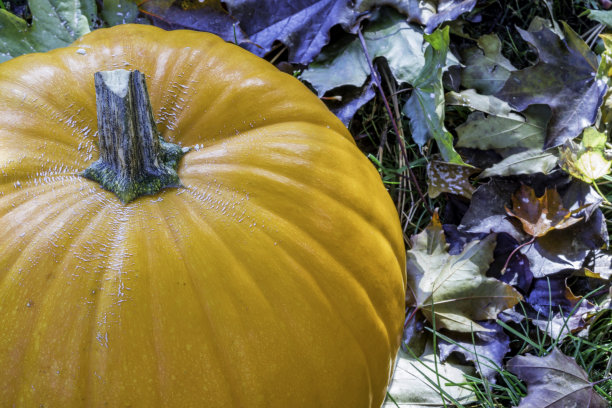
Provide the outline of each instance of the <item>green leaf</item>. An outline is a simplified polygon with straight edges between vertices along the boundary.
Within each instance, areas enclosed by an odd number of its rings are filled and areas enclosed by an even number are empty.
[[[483,95],[478,93],[472,89],[468,89],[459,93],[452,91],[446,94],[445,98],[448,105],[452,105],[468,107],[474,110],[481,111],[489,114],[503,117],[514,116],[512,109],[508,103],[494,96],[488,95]]]
[[[503,87],[511,72],[516,70],[509,61],[501,53],[501,42],[495,34],[489,34],[479,38],[477,43],[478,47],[468,49],[463,54],[465,68],[462,70],[461,83],[463,87],[475,89],[481,93],[487,95],[495,94]]]
[[[390,10],[386,9],[376,14],[368,28],[364,30],[363,34],[368,52],[372,60],[381,57],[385,57],[394,77],[400,82],[412,83],[419,75],[425,63],[423,36],[422,30],[406,22],[403,16]],[[353,37],[349,40],[329,45],[302,74],[299,78],[308,82],[316,89],[319,96],[332,89],[346,85],[361,87],[366,81],[371,72],[361,44],[359,40]]]
[[[607,159],[605,152],[607,138],[606,134],[598,132],[595,128],[587,128],[583,133],[582,140],[579,146],[572,141],[567,141],[560,149],[560,164],[563,169],[571,175],[588,183],[591,183],[609,173],[612,167],[612,161]]]
[[[0,62],[26,53],[46,51],[71,44],[78,38],[90,31],[90,25],[95,14],[96,6],[94,0],[77,0],[73,1],[57,0],[32,0],[28,2],[32,16],[32,23],[29,27],[26,21],[15,16],[5,10],[0,9],[0,29],[2,33],[0,37]]]
[[[521,299],[521,295],[510,286],[496,279],[487,277],[485,273],[493,259],[493,253],[496,243],[496,237],[494,233],[482,240],[469,242],[459,255],[448,254],[443,229],[435,215],[432,224],[421,233],[412,238],[412,249],[407,252],[407,280],[410,299],[430,322],[435,322],[436,327],[462,332],[481,331],[489,330],[475,322],[481,320],[495,319],[498,313],[515,305]]]
[[[139,12],[138,7],[134,1],[128,0],[104,0],[103,2],[102,17],[107,24],[111,26],[122,24],[134,23],[135,22]]]
[[[436,141],[437,145],[444,160],[452,163],[465,164],[453,146],[453,136],[445,129],[444,122],[445,102],[442,81],[443,70],[445,66],[449,45],[449,28],[445,26],[444,30],[437,30],[433,33],[424,37],[430,43],[425,52],[425,65],[418,76],[412,83],[414,89],[411,96],[402,110],[410,119],[410,127],[413,139],[421,148],[432,138]]]
[[[506,176],[522,174],[530,174],[539,173],[548,174],[556,167],[558,159],[557,155],[550,150],[546,151],[539,149],[530,149],[507,157],[498,163],[488,168],[479,175],[480,178],[495,176]]]
[[[469,387],[460,385],[466,382],[465,375],[472,376],[476,373],[472,365],[453,364],[449,362],[442,363],[435,354],[432,342],[429,340],[423,354],[418,357],[414,357],[400,349],[398,356],[397,363],[388,393],[388,397],[382,408],[394,408],[399,407],[404,408],[424,406],[442,406],[449,397],[463,404],[467,404],[476,400],[475,394]]]
[[[589,19],[593,20],[605,25],[609,28],[612,28],[612,10],[589,10],[589,14],[587,15]]]
[[[492,116],[486,116],[478,111],[470,115],[467,122],[456,128],[458,138],[457,147],[464,147],[485,150],[492,149],[497,150],[513,148],[541,149],[545,141],[547,124],[550,118],[550,109],[542,105],[533,105],[526,109],[521,115],[514,113],[502,117]]]

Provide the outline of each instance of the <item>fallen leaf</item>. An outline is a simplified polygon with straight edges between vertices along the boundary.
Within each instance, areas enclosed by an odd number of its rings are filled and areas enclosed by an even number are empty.
[[[458,139],[456,146],[480,149],[482,150],[493,149],[498,152],[511,148],[537,149],[541,151],[545,140],[547,124],[550,118],[550,109],[544,105],[534,105],[529,107],[521,114],[513,113],[503,116],[485,115],[480,112],[475,112],[470,115],[467,122],[456,128]]]
[[[443,363],[435,356],[431,340],[422,355],[417,358],[400,349],[395,369],[388,392],[388,397],[382,408],[413,408],[427,406],[441,406],[446,402],[437,387],[440,388],[455,400],[463,404],[468,404],[476,400],[475,394],[469,387],[460,385],[465,383],[465,375],[474,375],[474,368],[470,365],[453,364],[449,362]]]
[[[341,96],[341,100],[337,101],[326,101],[329,108],[347,127],[357,111],[364,105],[375,97],[376,93],[373,82],[371,81],[362,88],[356,88],[344,92]]]
[[[532,287],[525,301],[530,305],[534,312],[528,315],[533,324],[552,338],[559,340],[586,327],[587,323],[586,316],[597,309],[594,305],[578,296],[575,296],[567,285],[566,280],[568,273],[544,278],[535,279]]]
[[[459,93],[451,91],[446,94],[445,98],[447,105],[454,105],[468,107],[474,110],[501,117],[513,117],[517,113],[513,113],[510,105],[506,102],[492,95],[485,95],[477,93],[474,89],[468,89]]]
[[[486,332],[477,332],[473,335],[453,336],[452,343],[440,338],[438,345],[440,352],[440,358],[443,362],[453,353],[461,355],[465,360],[473,362],[477,371],[491,383],[495,383],[497,374],[501,370],[503,357],[509,352],[510,348],[509,344],[510,340],[508,336],[500,326],[494,322],[480,322],[481,325],[490,330]]]
[[[512,196],[512,210],[506,208],[506,212],[511,216],[516,217],[521,223],[525,232],[534,237],[541,237],[545,235],[550,231],[554,229],[564,229],[582,220],[583,218],[571,217],[581,211],[583,207],[571,211],[564,208],[561,197],[555,188],[547,188],[542,197],[537,197],[535,191],[530,187],[526,185],[522,185],[520,189]]]
[[[214,33],[229,42],[235,42],[239,44],[245,41],[247,37],[240,27],[237,20],[224,10],[218,0],[203,2],[199,7],[186,9],[176,4],[171,0],[148,0],[140,4],[140,9],[149,16],[155,25],[167,30],[187,29]]]
[[[479,176],[479,178],[485,178],[495,176],[504,176],[534,174],[536,173],[549,174],[556,168],[558,161],[557,152],[552,150],[530,149],[519,153],[513,154],[505,158],[501,161],[485,169]]]
[[[103,6],[101,12],[103,18],[106,23],[111,26],[122,24],[127,24],[136,22],[139,12],[138,7],[134,1],[130,0],[103,0]]]
[[[369,25],[363,31],[363,35],[369,55],[373,60],[380,57],[385,58],[394,77],[401,83],[412,83],[417,79],[425,64],[425,48],[422,30],[406,22],[403,16],[389,9],[384,9],[373,14]],[[319,96],[323,96],[327,91],[346,85],[361,87],[370,75],[370,69],[362,46],[359,39],[352,37],[326,47],[301,75],[300,79],[307,81],[316,89]]]
[[[470,177],[479,170],[473,167],[469,166],[446,162],[438,160],[431,160],[427,166],[427,174],[428,194],[432,199],[438,196],[442,193],[448,193],[460,195],[469,199],[472,195],[476,188],[470,183]]]
[[[609,173],[612,165],[612,160],[608,160],[605,153],[606,147],[607,135],[598,131],[593,128],[588,128],[584,130],[581,142],[579,145],[569,139],[560,149],[560,164],[563,169],[573,176],[590,184],[591,183]]]
[[[477,3],[477,0],[438,0],[437,13],[432,16],[428,19],[425,31],[428,33],[432,33],[438,26],[445,22],[454,20],[463,14],[471,11]]]
[[[32,15],[32,24],[28,25],[26,21],[12,14],[3,8],[0,8],[0,28],[2,28],[2,35],[0,35],[0,63],[14,57],[27,53],[48,51],[55,48],[67,46],[83,35],[90,31],[90,26],[96,14],[96,3],[92,0],[77,0],[69,2],[61,0],[29,0],[28,4]]]
[[[444,328],[460,332],[483,331],[488,330],[475,321],[495,319],[500,311],[513,306],[521,300],[521,295],[511,287],[493,278],[486,277],[485,273],[493,259],[493,252],[496,240],[493,234],[480,241],[473,241],[467,244],[459,255],[448,255],[446,241],[442,227],[436,215],[429,226],[421,233],[412,237],[412,247],[407,253],[408,303],[416,305],[426,318],[435,324],[437,329]]]
[[[612,10],[588,10],[588,12],[587,17],[592,20],[596,21],[607,26],[608,27],[612,27]]]
[[[462,219],[459,228],[460,230],[472,233],[483,233],[488,234],[492,232],[499,233],[506,233],[520,243],[528,237],[520,227],[516,226],[507,215],[505,209],[511,202],[511,196],[520,185],[516,182],[507,180],[493,179],[487,183],[479,186],[473,195],[468,209]]]
[[[598,209],[585,221],[563,230],[554,230],[542,237],[536,239],[534,243],[521,249],[521,253],[527,257],[534,277],[541,278],[561,272],[568,269],[576,270],[581,269],[587,258],[592,252],[608,245],[608,238],[606,222],[600,210]]]
[[[536,32],[529,32],[518,29],[522,38],[538,50],[539,61],[536,65],[511,73],[503,88],[496,95],[500,98],[507,101],[518,111],[523,111],[531,104],[548,104],[552,110],[552,117],[547,132],[545,148],[556,147],[579,135],[583,129],[593,123],[603,99],[606,88],[605,82],[597,78],[598,64],[596,57],[584,42],[567,24],[563,23],[565,38],[562,39],[550,29],[546,28]]]
[[[608,404],[593,388],[585,371],[576,363],[574,359],[565,355],[556,348],[551,353],[544,357],[538,357],[533,355],[517,356],[510,360],[507,365],[507,370],[514,374],[527,383],[527,396],[523,398],[518,408],[536,408],[549,407],[553,408],[572,407],[597,408],[607,408]]]
[[[453,137],[446,129],[444,125],[445,103],[442,81],[442,75],[446,62],[449,46],[449,29],[447,27],[424,37],[430,43],[425,52],[425,65],[417,78],[412,82],[413,88],[412,94],[404,106],[403,111],[410,119],[410,128],[413,139],[421,149],[430,139],[434,139],[442,156],[445,161],[458,164],[465,164],[453,146]]]
[[[470,48],[463,52],[462,56],[464,67],[462,71],[461,79],[461,83],[464,88],[472,88],[485,95],[491,95],[501,90],[509,76],[511,72],[517,69],[501,54],[501,42],[496,34],[489,34],[479,38],[477,42],[478,47]]]
[[[401,10],[405,10],[405,2],[401,0],[358,0],[349,2],[345,0],[293,0],[289,2],[263,2],[259,0],[224,0],[231,15],[239,21],[241,27],[248,37],[249,41],[242,44],[245,48],[259,56],[263,56],[271,50],[275,42],[280,42],[288,47],[289,54],[288,58],[290,63],[309,64],[317,56],[330,39],[330,30],[334,25],[339,25],[347,32],[356,33],[357,26],[356,22],[367,12],[377,6],[386,5],[396,6]]]

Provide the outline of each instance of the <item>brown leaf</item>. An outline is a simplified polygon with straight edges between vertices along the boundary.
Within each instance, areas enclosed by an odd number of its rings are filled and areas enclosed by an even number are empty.
[[[587,206],[583,206],[571,211],[564,208],[562,200],[557,190],[553,188],[547,189],[542,197],[537,197],[535,191],[529,186],[523,185],[512,197],[513,208],[511,210],[506,207],[506,211],[509,215],[517,218],[521,221],[524,231],[528,234],[534,237],[540,237],[545,235],[550,231],[554,229],[564,229],[582,220],[582,217],[571,217],[582,210]]]
[[[473,193],[477,189],[470,183],[470,177],[480,170],[473,167],[454,163],[450,163],[439,160],[433,160],[427,165],[428,188],[428,193],[431,198],[435,198],[442,193],[450,193],[460,195],[470,199]]]

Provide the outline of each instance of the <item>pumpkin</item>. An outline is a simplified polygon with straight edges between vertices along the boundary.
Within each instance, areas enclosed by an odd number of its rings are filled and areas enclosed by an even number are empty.
[[[305,86],[265,61],[210,34],[183,31],[167,32],[150,26],[126,25],[92,32],[66,48],[16,58],[0,65],[0,407],[305,407],[379,407],[383,400],[401,335],[404,312],[405,258],[401,229],[393,205],[375,169],[361,153],[347,130]],[[94,74],[119,69],[144,73],[157,133],[184,156],[175,159],[177,179],[157,190],[124,200],[83,175],[103,154],[99,141]]]

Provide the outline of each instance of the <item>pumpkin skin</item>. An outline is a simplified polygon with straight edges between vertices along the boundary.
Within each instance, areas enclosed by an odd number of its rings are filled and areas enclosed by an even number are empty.
[[[404,314],[405,256],[401,230],[394,207],[375,169],[357,148],[347,130],[306,87],[270,64],[210,34],[185,31],[166,32],[150,26],[128,25],[94,31],[67,48],[19,57],[0,65],[0,362],[0,407],[49,407],[380,407],[400,340]],[[112,194],[79,174],[98,158],[94,72],[121,68],[145,73],[154,113],[163,139],[192,149],[181,160],[178,171],[183,187],[167,189],[124,205]]]

